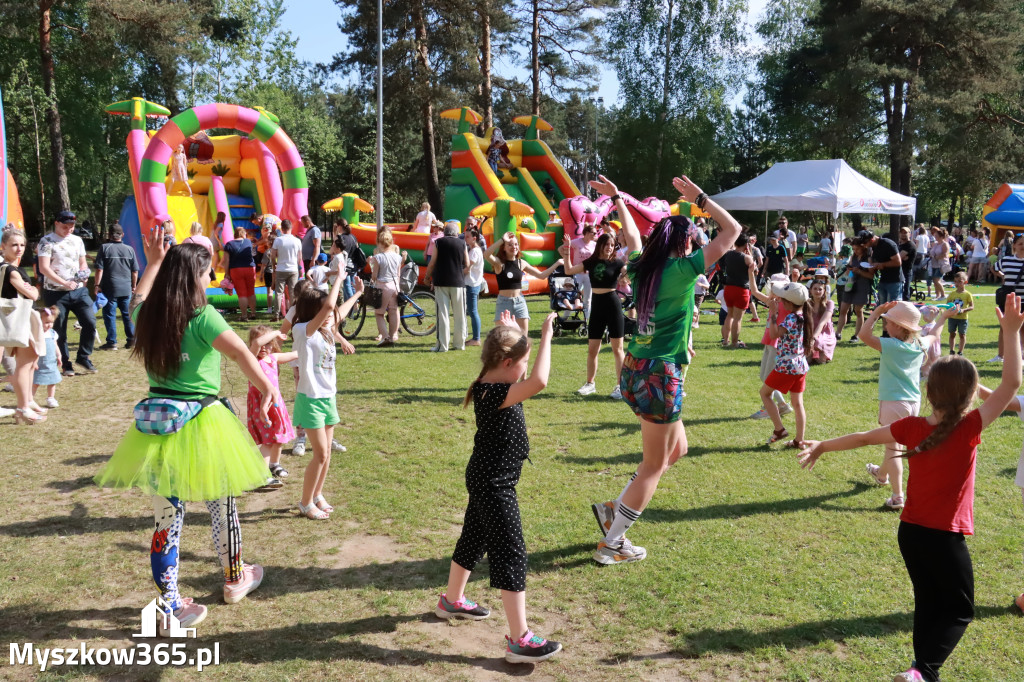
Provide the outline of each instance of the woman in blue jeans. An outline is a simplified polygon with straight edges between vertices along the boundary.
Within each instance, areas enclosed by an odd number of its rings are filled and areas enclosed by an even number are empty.
[[[478,308],[479,295],[484,282],[483,273],[483,266],[484,262],[483,251],[484,242],[478,230],[470,229],[465,234],[465,241],[469,256],[469,264],[464,270],[465,277],[466,303],[466,314],[471,323],[472,336],[465,345],[480,346],[481,323]]]

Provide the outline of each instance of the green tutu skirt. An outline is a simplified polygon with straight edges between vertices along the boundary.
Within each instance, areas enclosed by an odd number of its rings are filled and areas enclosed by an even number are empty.
[[[147,493],[188,501],[208,501],[241,494],[265,484],[270,474],[261,454],[249,433],[236,416],[219,401],[204,409],[178,432],[168,435],[148,435],[138,432],[134,422],[108,462],[94,479],[98,485],[117,489],[138,488]]]

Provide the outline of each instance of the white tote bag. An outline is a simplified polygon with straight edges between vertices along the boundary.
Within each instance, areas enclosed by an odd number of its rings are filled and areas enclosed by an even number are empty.
[[[31,338],[31,316],[33,303],[31,299],[17,297],[12,299],[0,299],[0,346],[10,348],[24,348],[29,346]],[[0,269],[0,282],[2,282],[8,266],[4,264]]]

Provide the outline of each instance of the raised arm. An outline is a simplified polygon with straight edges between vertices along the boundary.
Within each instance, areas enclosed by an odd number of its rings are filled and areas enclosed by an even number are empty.
[[[144,300],[150,291],[157,275],[168,248],[164,240],[164,229],[162,225],[157,225],[151,229],[149,235],[142,234],[144,244],[143,248],[147,259],[147,265],[136,287],[132,302],[133,306]]]
[[[538,393],[546,387],[549,378],[551,341],[553,333],[553,320],[557,313],[552,312],[547,316],[542,324],[540,341],[537,354],[531,373],[525,380],[512,384],[506,397],[500,408],[503,409],[524,401]],[[512,326],[516,323],[505,313],[499,323]]]
[[[249,345],[249,349],[252,353],[255,356],[262,347],[276,338],[282,341],[288,340],[288,337],[280,331],[275,330],[271,330],[255,338]]]
[[[630,253],[641,250],[642,246],[640,234],[633,219],[619,193],[617,186],[602,175],[598,175],[598,180],[590,180],[591,187],[601,194],[612,197],[615,208],[620,218],[626,247]]]
[[[1014,293],[1009,293],[1006,298],[1005,312],[1000,312],[997,306],[996,313],[1004,338],[1008,340],[1005,346],[1004,359],[1000,384],[992,391],[979,408],[984,429],[999,416],[1015,398],[1022,381],[1021,369],[1022,365],[1020,344],[1015,342],[1024,321],[1024,312],[1020,309],[1021,299]]]
[[[563,236],[563,247],[559,251],[564,255],[563,262],[565,275],[575,275],[584,271],[584,266],[582,262],[574,265],[572,262],[572,252],[571,241],[567,234]]]
[[[538,279],[547,279],[553,271],[563,264],[563,259],[559,258],[549,267],[542,271],[535,267],[527,263],[523,262],[522,270]]]
[[[492,266],[493,271],[495,275],[499,275],[503,268],[503,263],[496,255],[499,249],[502,248],[505,240],[505,235],[503,235],[501,239],[497,240],[485,251],[484,256],[485,258]]]
[[[327,298],[324,302],[320,310],[307,324],[306,329],[306,334],[307,338],[311,338],[317,332],[334,310],[336,305],[339,293],[344,279],[339,277],[335,281],[330,290]],[[356,298],[356,295],[351,298]],[[352,309],[350,304],[349,309]]]
[[[857,338],[871,348],[877,351],[881,352],[881,338],[875,335],[873,329],[875,324],[881,315],[896,306],[896,301],[890,301],[875,308],[870,314],[858,333]]]
[[[726,211],[709,198],[706,198],[703,208],[720,227],[718,234],[703,250],[705,267],[709,267],[723,256],[725,252],[732,248],[742,229],[741,225]],[[686,201],[700,205],[698,201],[702,195],[707,196],[704,192],[685,176],[673,178],[673,185]]]
[[[234,331],[228,330],[217,336],[212,343],[213,348],[226,356],[237,364],[246,378],[261,393],[260,412],[264,424],[270,424],[268,411],[275,397],[272,384],[259,366],[255,356],[251,353],[242,340]],[[158,242],[162,245],[163,241],[162,235]]]

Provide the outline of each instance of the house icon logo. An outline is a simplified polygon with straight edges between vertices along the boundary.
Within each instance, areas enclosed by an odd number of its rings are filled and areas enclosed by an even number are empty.
[[[173,638],[179,638],[196,637],[196,628],[182,628],[178,620],[174,615],[168,604],[163,599],[156,597],[141,612],[141,633],[133,633],[132,637],[143,638],[157,638],[158,632],[162,636]]]

